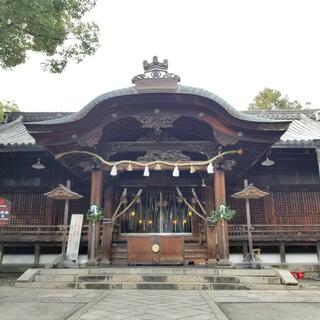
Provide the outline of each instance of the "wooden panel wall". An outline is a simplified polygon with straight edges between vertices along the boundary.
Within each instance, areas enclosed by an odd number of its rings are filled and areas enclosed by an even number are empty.
[[[274,192],[276,219],[277,223],[288,224],[320,224],[320,192],[310,192],[312,191],[305,192],[302,191],[298,192]]]
[[[11,193],[0,193],[0,196],[5,198],[13,203],[12,209],[11,224],[20,225],[20,224],[27,225],[45,225],[47,221],[46,216],[46,212],[47,198],[41,193],[22,192],[18,193],[9,192]],[[70,214],[83,214],[88,210],[89,206],[89,198],[87,194],[83,199],[75,200],[70,200]],[[54,200],[53,205],[53,224],[63,224],[63,218],[64,202]]]
[[[250,200],[251,216],[252,224],[269,224],[273,222],[279,224],[320,224],[320,192],[305,191],[293,192],[287,192],[279,191],[277,192],[273,192],[273,200],[269,207],[263,199],[254,200]],[[245,201],[234,199],[229,196],[227,202],[230,207],[236,210],[237,213],[231,223],[234,224],[246,224]],[[270,215],[274,215],[274,219],[270,219]],[[272,209],[271,205],[274,206]]]

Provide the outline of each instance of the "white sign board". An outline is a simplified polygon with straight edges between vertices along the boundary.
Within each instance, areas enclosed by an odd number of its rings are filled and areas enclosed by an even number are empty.
[[[67,250],[66,254],[69,259],[75,261],[77,260],[79,251],[80,242],[82,227],[83,219],[83,215],[81,214],[73,214],[71,218],[70,228],[69,233],[67,246]]]

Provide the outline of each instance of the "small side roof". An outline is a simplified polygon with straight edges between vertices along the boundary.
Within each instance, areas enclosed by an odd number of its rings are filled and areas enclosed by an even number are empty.
[[[17,145],[35,145],[35,140],[28,132],[26,128],[23,123],[23,117],[21,116],[15,120],[6,124],[1,125],[0,128],[0,145],[8,146]]]

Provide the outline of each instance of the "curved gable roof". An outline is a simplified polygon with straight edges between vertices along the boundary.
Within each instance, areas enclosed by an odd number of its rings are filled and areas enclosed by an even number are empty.
[[[267,118],[258,117],[238,111],[223,99],[217,95],[211,92],[201,88],[191,87],[190,86],[178,85],[176,91],[171,93],[173,94],[192,95],[202,97],[212,101],[216,103],[222,107],[228,114],[237,119],[250,122],[265,123],[283,123],[285,122],[289,124],[289,121],[283,120],[265,119]],[[60,118],[50,120],[33,122],[27,123],[33,125],[33,124],[40,125],[55,125],[64,124],[76,121],[81,119],[84,117],[100,103],[109,99],[119,97],[130,95],[153,94],[152,92],[148,93],[138,93],[134,86],[126,88],[120,89],[107,92],[97,97],[90,102],[83,108],[79,111],[70,115]],[[168,93],[167,91],[162,93]]]

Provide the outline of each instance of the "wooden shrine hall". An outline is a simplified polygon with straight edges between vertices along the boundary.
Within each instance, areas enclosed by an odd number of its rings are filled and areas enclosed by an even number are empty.
[[[41,251],[52,252],[61,245],[63,210],[63,201],[46,198],[44,194],[71,179],[71,189],[84,197],[70,202],[70,213],[85,214],[92,204],[103,210],[104,218],[96,223],[84,220],[80,250],[92,263],[144,265],[177,265],[215,263],[229,263],[229,249],[238,248],[247,251],[247,228],[245,214],[245,202],[230,196],[242,189],[244,178],[269,194],[262,199],[251,200],[251,214],[254,244],[259,247],[276,246],[282,250],[282,263],[286,246],[312,246],[319,253],[320,197],[317,143],[314,129],[320,130],[316,111],[283,116],[279,113],[239,112],[219,97],[206,90],[180,85],[180,77],[168,72],[168,60],[161,62],[155,56],[151,62],[143,61],[144,73],[134,76],[132,87],[102,94],[76,113],[20,113],[7,114],[6,123],[0,126],[0,153],[1,163],[0,196],[12,202],[11,222],[0,230],[1,256],[14,248],[33,246],[38,254],[34,263],[40,263]],[[207,219],[213,209],[219,208],[221,204],[229,206],[236,211],[235,219],[210,224]],[[308,138],[308,127],[312,128],[312,139]],[[38,171],[33,162],[46,168]],[[302,121],[310,122],[307,126]]]

